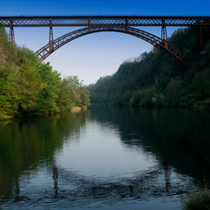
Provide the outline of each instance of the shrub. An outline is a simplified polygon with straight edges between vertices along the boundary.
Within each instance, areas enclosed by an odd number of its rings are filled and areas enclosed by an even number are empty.
[[[210,194],[208,190],[205,190],[198,193],[195,193],[188,195],[182,199],[181,203],[182,205],[182,209],[185,210],[210,210]]]

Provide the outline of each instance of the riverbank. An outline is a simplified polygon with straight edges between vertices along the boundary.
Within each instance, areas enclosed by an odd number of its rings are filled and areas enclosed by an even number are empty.
[[[199,109],[206,110],[210,110],[210,100],[208,97],[208,99],[203,101],[199,101],[194,104],[194,108]]]
[[[135,108],[136,108],[140,107],[139,108],[143,107],[148,108],[180,108],[180,109],[184,108],[189,109],[193,109],[206,110],[206,111],[210,110],[210,103],[208,98],[207,100],[203,101],[196,102],[192,104],[191,104],[188,106],[168,106],[164,104],[156,106],[155,105],[145,106],[135,106]],[[134,107],[130,104],[126,104],[122,106],[117,106],[112,104],[106,103],[95,103],[90,105],[92,106],[90,107],[113,107],[111,106],[116,107]]]
[[[65,112],[77,113],[83,111],[81,110],[85,110],[88,108],[85,106],[81,107],[74,107],[67,111],[55,112],[48,112],[43,114],[37,115],[10,115],[0,114],[0,121],[5,121],[15,119],[26,117],[38,116],[42,116],[53,115]]]

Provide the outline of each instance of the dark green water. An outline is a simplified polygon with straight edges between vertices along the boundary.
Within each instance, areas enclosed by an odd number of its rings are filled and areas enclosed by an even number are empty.
[[[80,113],[64,113],[53,116],[7,122],[0,122],[0,209],[126,209],[180,209],[180,198],[187,193],[199,190],[210,186],[210,113],[196,110],[178,109],[149,109],[145,108],[139,109],[99,107],[93,107]]]

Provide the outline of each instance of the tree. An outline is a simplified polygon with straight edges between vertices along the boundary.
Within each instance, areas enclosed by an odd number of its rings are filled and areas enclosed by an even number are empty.
[[[46,114],[50,112],[57,112],[69,110],[74,106],[86,106],[89,102],[89,93],[76,76],[74,76],[62,81],[60,75],[57,71],[53,71],[49,63],[41,63],[36,55],[28,49],[24,47],[17,47],[15,43],[9,42],[6,34],[4,28],[0,28],[0,119],[8,115],[13,115],[17,116],[24,115],[37,115]]]

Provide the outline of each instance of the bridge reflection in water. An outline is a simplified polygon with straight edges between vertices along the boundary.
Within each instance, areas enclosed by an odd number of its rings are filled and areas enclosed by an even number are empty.
[[[123,178],[116,181],[111,180],[103,181],[99,180],[101,179],[86,177],[81,175],[75,172],[53,166],[53,177],[54,181],[55,197],[58,197],[59,186],[58,182],[64,183],[70,186],[76,186],[75,190],[70,190],[71,193],[65,193],[66,196],[71,194],[72,197],[77,197],[79,193],[79,195],[83,197],[88,197],[99,196],[98,198],[106,196],[107,200],[115,195],[115,197],[150,197],[170,195],[179,195],[187,192],[190,187],[191,183],[190,182],[184,185],[181,183],[175,187],[171,184],[170,179],[171,171],[170,166],[160,167],[155,167],[141,173],[137,174],[131,178]],[[165,178],[165,183],[161,187],[157,185],[157,181],[163,174]],[[63,194],[61,189],[60,193]]]
[[[71,200],[71,206],[78,206],[82,201],[85,205],[88,203],[96,202],[98,200],[99,202],[105,199],[108,205],[112,203],[116,203],[121,202],[124,198],[137,199],[141,199],[146,200],[151,198],[171,196],[180,195],[184,193],[188,192],[191,187],[192,183],[189,181],[185,183],[181,182],[175,185],[170,182],[171,171],[170,167],[157,167],[151,168],[147,171],[140,173],[135,176],[131,178],[124,178],[116,180],[103,180],[92,177],[83,176],[75,172],[60,168],[55,165],[54,164],[52,170],[48,172],[51,174],[54,181],[54,199]],[[16,191],[15,189],[16,197],[16,202],[25,200],[27,202],[28,198],[25,196],[20,196],[21,192],[20,187],[18,182],[16,182]],[[39,199],[46,197],[51,197],[52,195],[51,191],[44,190],[46,192],[38,191],[34,193],[39,194]],[[165,178],[165,184],[160,184],[163,175]],[[68,188],[63,189],[63,185],[68,186]],[[59,189],[59,182],[62,185]]]

